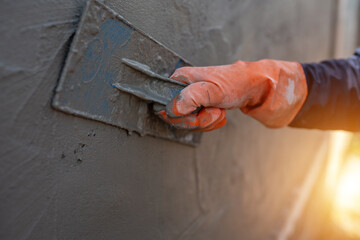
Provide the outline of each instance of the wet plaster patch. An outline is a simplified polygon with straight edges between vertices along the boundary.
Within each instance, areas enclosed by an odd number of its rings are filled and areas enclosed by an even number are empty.
[[[69,37],[76,31],[79,18],[85,5],[85,1],[37,1],[19,0],[3,3],[1,10],[0,74],[2,91],[0,105],[1,114],[0,207],[0,239],[120,239],[184,239],[274,239],[286,218],[287,210],[298,196],[296,192],[311,165],[319,144],[326,136],[315,131],[285,130],[268,130],[237,111],[227,112],[228,122],[224,128],[205,134],[200,146],[193,148],[166,140],[149,137],[129,136],[125,132],[108,125],[55,111],[50,106],[51,95],[61,70]],[[332,5],[327,0],[265,1],[223,1],[144,0],[134,1],[104,0],[115,10],[152,36],[197,65],[223,64],[238,60],[255,60],[266,57],[281,59],[308,61],[319,60],[329,57],[331,29]],[[82,163],[77,165],[73,151],[79,147],[79,143],[85,143]],[[87,135],[95,128],[95,138]],[[116,92],[108,97],[116,100]],[[308,28],[316,24],[323,28]]]

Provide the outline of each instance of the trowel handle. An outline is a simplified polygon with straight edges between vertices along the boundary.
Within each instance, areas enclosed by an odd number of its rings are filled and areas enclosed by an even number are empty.
[[[156,90],[152,89],[155,91],[150,93],[151,89],[140,88],[133,86],[129,85],[129,83],[125,84],[119,83],[112,85],[123,91],[125,91],[137,96],[145,100],[151,101],[155,103],[153,107],[154,111],[159,112],[157,111],[165,110],[165,105],[176,95],[184,88],[189,85],[160,75],[151,70],[151,68],[147,65],[140,63],[137,61],[125,58],[122,58],[122,63],[129,67],[142,73],[148,76],[148,80],[151,81],[151,79],[157,79],[161,81],[158,84],[159,88],[163,82],[172,83],[172,87],[170,88],[170,92],[172,92],[172,96],[168,96],[168,98],[161,96],[160,92],[156,92]],[[200,107],[191,113],[197,113],[203,108]]]
[[[166,109],[166,106],[162,104],[154,103],[153,106],[153,110],[154,112],[158,112]],[[195,114],[201,111],[201,109],[203,109],[202,105],[201,107],[199,107],[192,112],[192,114]]]
[[[180,82],[177,81],[170,78],[165,77],[152,71],[150,67],[147,65],[137,62],[137,61],[125,58],[121,58],[122,62],[123,63],[129,67],[142,73],[152,78],[155,78],[166,82],[170,82],[176,84],[180,86],[186,87],[187,85],[187,84]]]

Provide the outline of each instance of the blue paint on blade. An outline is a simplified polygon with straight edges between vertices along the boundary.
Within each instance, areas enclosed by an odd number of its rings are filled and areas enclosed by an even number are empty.
[[[173,98],[178,95],[181,91],[183,89],[177,88],[179,89],[172,89],[170,90],[172,98]]]
[[[121,52],[125,49],[130,41],[130,37],[134,29],[122,22],[115,19],[108,19],[101,25],[99,33],[94,38],[88,45],[84,54],[84,58],[81,64],[80,69],[81,81],[84,83],[91,84],[86,89],[86,91],[83,95],[86,107],[89,113],[100,115],[110,115],[113,107],[109,107],[108,100],[102,96],[109,95],[112,90],[111,86],[118,74],[119,69],[115,68],[121,63],[115,64],[113,57],[115,55],[119,58]]]
[[[175,69],[177,69],[184,66],[184,62],[180,59],[177,63]]]

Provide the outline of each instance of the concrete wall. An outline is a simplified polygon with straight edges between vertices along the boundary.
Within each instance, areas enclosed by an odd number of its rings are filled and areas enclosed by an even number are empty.
[[[0,12],[0,79],[1,156],[0,167],[0,239],[256,239],[275,239],[283,228],[288,215],[299,196],[297,191],[304,181],[320,144],[327,135],[316,131],[287,129],[269,130],[237,111],[230,111],[228,124],[220,130],[204,134],[201,145],[195,148],[151,137],[129,136],[124,130],[57,112],[50,107],[50,101],[64,61],[72,35],[76,29],[85,1],[21,0],[17,1],[3,0]],[[333,6],[329,0],[272,0],[211,0],[145,0],[131,1],[109,0],[105,2],[135,25],[196,65],[223,64],[232,62],[237,59],[252,60],[263,58],[275,58],[288,60],[311,61],[329,57],[332,51],[332,20]]]

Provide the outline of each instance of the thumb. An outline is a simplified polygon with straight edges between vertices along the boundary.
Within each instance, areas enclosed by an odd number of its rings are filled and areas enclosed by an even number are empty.
[[[209,82],[197,82],[188,86],[181,91],[166,107],[166,114],[170,117],[177,117],[189,114],[195,110],[199,107],[203,106],[204,107],[218,107],[219,104],[221,104],[224,95],[220,87],[213,83]]]
[[[190,84],[195,82],[204,81],[208,75],[211,67],[183,67],[175,70],[175,71],[170,78],[178,81],[183,83]]]

